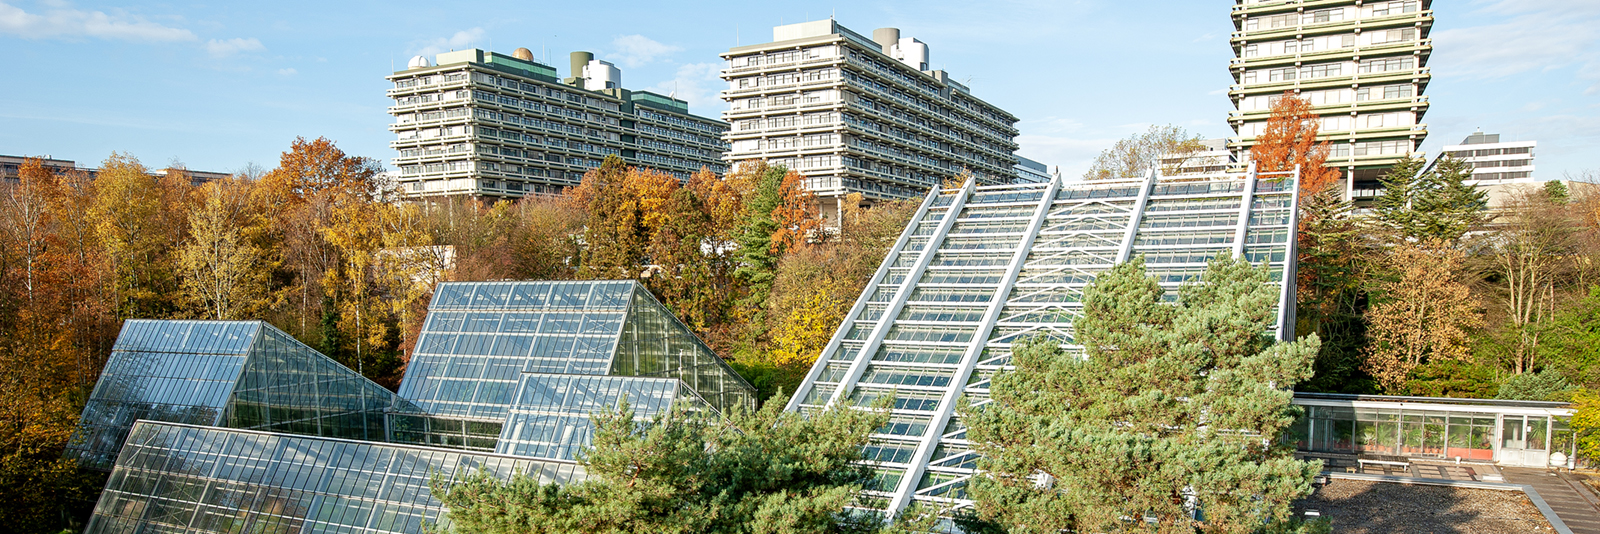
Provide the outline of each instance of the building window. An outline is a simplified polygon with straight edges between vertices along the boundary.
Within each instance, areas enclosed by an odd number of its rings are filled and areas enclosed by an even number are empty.
[[[1344,12],[1344,8],[1336,8],[1310,12],[1304,15],[1303,24],[1311,24],[1333,22],[1343,20]]]
[[[1293,68],[1281,68],[1279,69],[1273,69],[1269,71],[1269,82],[1290,81],[1296,79],[1297,69]]]
[[[1367,73],[1412,70],[1415,66],[1415,59],[1412,57],[1401,57],[1384,59],[1366,60],[1361,62],[1358,69],[1358,73]]]
[[[1243,57],[1257,57],[1259,50],[1259,44],[1249,44],[1244,47],[1243,52]]]

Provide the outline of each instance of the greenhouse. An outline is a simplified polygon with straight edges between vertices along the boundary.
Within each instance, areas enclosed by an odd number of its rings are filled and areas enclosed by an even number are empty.
[[[1574,458],[1576,443],[1568,423],[1573,413],[1566,403],[1554,402],[1376,396],[1311,393],[1296,393],[1294,404],[1304,407],[1305,413],[1283,437],[1299,450],[1310,453],[1493,462],[1501,465],[1543,467],[1555,464],[1565,465]]]
[[[963,490],[977,460],[954,408],[960,395],[980,405],[986,401],[990,376],[1006,367],[1011,343],[1035,335],[1048,336],[1074,351],[1072,323],[1081,308],[1082,291],[1097,275],[1139,254],[1145,258],[1148,271],[1176,299],[1178,286],[1199,277],[1212,257],[1233,254],[1267,266],[1280,297],[1273,332],[1280,340],[1293,338],[1296,178],[1293,172],[1253,173],[1163,179],[1151,173],[1144,180],[1067,182],[979,187],[973,184],[931,191],[797,391],[787,409],[809,411],[835,403],[864,406],[881,397],[894,397],[892,419],[874,435],[866,453],[879,471],[882,490],[870,493],[868,501],[895,512],[917,501],[943,509],[971,506]]]
[[[67,454],[89,468],[109,470],[136,419],[379,441],[385,440],[385,413],[416,410],[390,392],[262,321],[198,321],[126,320],[106,366],[83,411],[79,426],[68,446]]]

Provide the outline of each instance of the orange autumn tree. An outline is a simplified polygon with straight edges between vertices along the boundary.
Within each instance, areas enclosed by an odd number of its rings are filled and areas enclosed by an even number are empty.
[[[1329,144],[1325,141],[1318,143],[1319,117],[1313,113],[1310,102],[1287,91],[1273,107],[1271,117],[1249,153],[1259,172],[1285,171],[1300,167],[1300,190],[1303,198],[1322,191],[1335,182],[1341,176],[1339,170],[1325,166],[1329,153]]]

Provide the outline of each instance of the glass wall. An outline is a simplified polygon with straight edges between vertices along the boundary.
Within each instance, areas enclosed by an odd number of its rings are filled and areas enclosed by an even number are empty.
[[[135,420],[144,419],[208,425],[217,425],[260,326],[257,322],[169,321],[130,320],[125,322],[106,365],[83,411],[80,422],[66,452],[67,456],[77,458],[82,466],[109,470]]]
[[[427,415],[395,415],[394,439],[399,442],[565,458],[590,442],[589,414],[616,404],[620,392],[627,392],[641,415],[653,414],[662,407],[641,405],[639,397],[696,399],[722,412],[737,406],[754,408],[754,389],[635,281],[441,283],[399,392]],[[581,380],[574,377],[610,375],[665,379],[669,381]],[[566,387],[584,394],[545,395],[538,391],[567,391]],[[688,393],[680,396],[679,382]]]
[[[386,411],[413,412],[417,409],[379,386],[265,323],[257,321],[179,321],[131,320],[126,323],[84,412],[67,454],[89,468],[109,469],[135,419],[280,431],[297,434],[384,440]]]
[[[694,404],[705,405],[692,392],[677,380],[661,378],[535,374],[525,375],[517,403],[507,421],[495,452],[508,455],[569,460],[575,459],[578,452],[592,443],[593,427],[591,420],[593,414],[611,409],[626,399],[638,420],[645,421],[669,409],[675,400],[684,399]]]
[[[134,426],[89,522],[86,533],[197,532],[297,533],[301,532],[424,533],[426,524],[439,521],[444,506],[430,493],[429,477],[465,475],[482,470],[504,479],[518,472],[538,479],[540,483],[570,483],[585,478],[581,467],[572,462],[530,460],[483,454],[325,438],[304,437],[143,421]]]
[[[1431,405],[1414,402],[1347,402],[1337,406],[1325,401],[1313,402],[1297,396],[1296,403],[1302,405],[1306,412],[1284,435],[1284,440],[1304,452],[1492,461],[1520,465],[1542,465],[1550,442],[1565,444],[1551,432],[1566,410],[1557,403],[1533,413],[1525,407],[1493,405],[1494,400],[1466,406]]]

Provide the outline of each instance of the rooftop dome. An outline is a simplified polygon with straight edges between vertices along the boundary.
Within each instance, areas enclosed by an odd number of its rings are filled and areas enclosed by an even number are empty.
[[[426,68],[432,66],[430,61],[424,56],[419,55],[412,58],[408,63],[408,69]]]
[[[534,58],[530,50],[526,48],[517,48],[513,53],[514,58],[526,61],[533,61]]]

